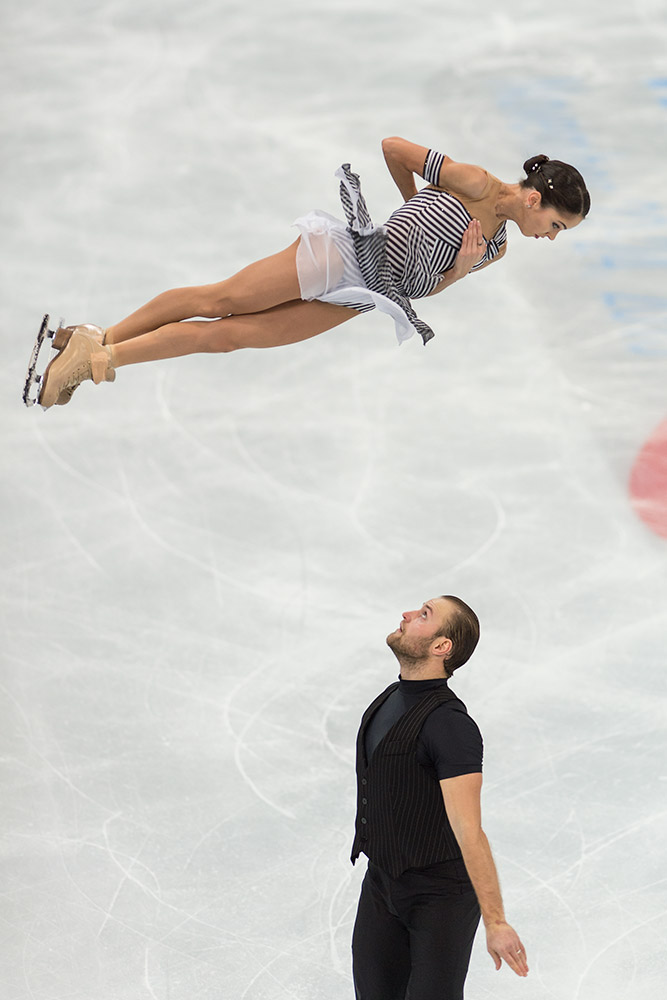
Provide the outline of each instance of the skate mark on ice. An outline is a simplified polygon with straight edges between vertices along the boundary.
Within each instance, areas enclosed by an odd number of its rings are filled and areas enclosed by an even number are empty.
[[[667,913],[667,909],[635,924],[612,940],[591,957],[581,973],[577,982],[573,996],[573,1000],[579,1000],[585,979],[596,963],[621,942],[627,939],[636,932],[658,921],[663,921]],[[629,946],[632,950],[634,963],[633,972],[637,971],[639,958],[631,941]],[[662,934],[662,927],[659,932]]]
[[[268,698],[252,713],[246,713],[246,721],[237,733],[231,719],[231,709],[234,698],[247,684],[265,672],[266,667],[259,667],[235,686],[225,701],[224,716],[225,725],[234,745],[234,761],[238,771],[245,782],[258,798],[273,810],[290,819],[295,819],[294,812],[276,803],[264,794],[248,772],[242,758],[244,751],[258,757],[252,749],[251,741],[246,739],[247,733],[266,707],[280,696],[278,692]]]

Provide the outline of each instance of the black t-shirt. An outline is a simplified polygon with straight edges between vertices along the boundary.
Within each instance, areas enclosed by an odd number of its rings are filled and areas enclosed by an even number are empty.
[[[419,763],[435,770],[439,780],[482,771],[483,755],[483,743],[481,734],[475,722],[469,715],[463,702],[456,697],[441,704],[429,714],[419,734],[417,756]],[[369,761],[382,738],[404,713],[413,707],[419,699],[437,687],[448,684],[445,679],[423,680],[404,680],[399,678],[399,686],[385,701],[373,715],[366,729],[365,738],[366,757]]]

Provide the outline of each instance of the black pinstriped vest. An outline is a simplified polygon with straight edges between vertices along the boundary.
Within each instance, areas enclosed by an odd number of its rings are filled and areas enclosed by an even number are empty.
[[[437,775],[417,762],[417,743],[420,731],[428,715],[442,703],[456,697],[448,687],[442,686],[425,695],[394,724],[378,744],[369,764],[365,754],[365,731],[372,715],[398,686],[397,682],[388,687],[368,708],[363,716],[357,739],[357,806],[356,829],[351,858],[353,865],[361,852],[385,872],[395,878],[410,868],[418,868],[461,857],[461,852],[447,816]]]

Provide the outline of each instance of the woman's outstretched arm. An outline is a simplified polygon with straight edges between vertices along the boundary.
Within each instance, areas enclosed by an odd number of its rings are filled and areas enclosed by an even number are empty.
[[[414,175],[424,177],[425,162],[429,149],[399,137],[387,137],[382,142],[383,153],[391,175],[406,202],[417,193]],[[441,164],[436,186],[452,190],[466,197],[477,198],[482,196],[488,181],[488,174],[483,168],[469,164],[459,163],[445,155]]]

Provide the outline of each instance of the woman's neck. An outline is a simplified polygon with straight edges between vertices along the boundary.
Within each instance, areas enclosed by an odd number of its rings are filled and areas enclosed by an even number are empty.
[[[494,207],[497,218],[501,221],[507,220],[516,221],[521,208],[521,192],[520,184],[502,184]]]

